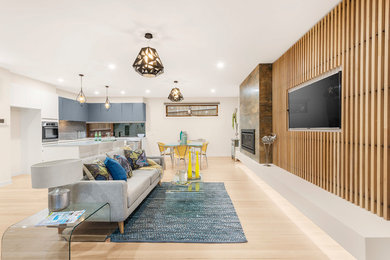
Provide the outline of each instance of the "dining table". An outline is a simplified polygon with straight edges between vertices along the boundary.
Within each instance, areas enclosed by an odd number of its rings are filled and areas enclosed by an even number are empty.
[[[186,144],[182,144],[179,142],[175,142],[165,143],[164,148],[166,148],[170,150],[171,156],[173,156],[175,147],[177,147],[181,145],[187,145],[192,151],[191,150],[192,158],[192,164],[196,163],[194,161],[195,154],[197,149],[199,150],[199,154],[201,153],[202,145],[203,147],[203,142],[195,141],[191,141]],[[200,157],[200,169],[201,167],[201,155]],[[173,159],[172,157],[172,161],[174,161]]]

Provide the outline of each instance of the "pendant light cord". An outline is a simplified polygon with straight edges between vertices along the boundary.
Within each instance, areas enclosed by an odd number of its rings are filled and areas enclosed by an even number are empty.
[[[81,90],[82,92],[83,81],[82,80],[84,75],[83,74],[79,74],[80,78],[81,86]]]

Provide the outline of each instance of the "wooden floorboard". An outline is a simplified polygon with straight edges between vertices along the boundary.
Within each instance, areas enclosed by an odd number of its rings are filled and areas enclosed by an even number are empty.
[[[224,182],[227,190],[232,200],[249,243],[233,244],[199,244],[177,243],[116,243],[108,242],[102,243],[84,242],[74,243],[72,247],[72,259],[331,259],[354,259],[344,249],[326,235],[317,227],[304,217],[300,216],[294,208],[276,194],[270,195],[274,191],[265,184],[239,162],[234,162],[228,158],[209,158],[209,167],[202,171],[205,182]],[[0,232],[4,232],[8,226],[46,207],[47,203],[46,190],[35,190],[31,188],[31,183],[29,175],[21,175],[13,178],[13,183],[0,189]],[[171,181],[173,171],[169,164],[162,181]],[[285,208],[280,207],[287,204]]]

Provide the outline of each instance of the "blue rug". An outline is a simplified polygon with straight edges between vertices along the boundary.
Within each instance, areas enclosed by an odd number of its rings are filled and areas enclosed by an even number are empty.
[[[167,192],[170,188],[172,184],[168,183],[162,183],[162,186],[157,186],[125,222],[124,234],[120,234],[118,229],[110,235],[111,242],[151,242],[198,243],[242,243],[247,241],[241,225],[230,198],[223,183],[203,183],[203,192]]]

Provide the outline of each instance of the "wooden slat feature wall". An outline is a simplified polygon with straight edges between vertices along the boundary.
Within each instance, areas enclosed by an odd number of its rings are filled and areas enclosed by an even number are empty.
[[[273,64],[273,118],[279,118],[273,121],[273,130],[279,137],[273,148],[274,164],[314,184],[386,219],[390,220],[390,182],[389,163],[390,159],[389,144],[389,82],[390,66],[389,62],[390,0],[344,0],[311,29],[295,44]],[[288,131],[287,102],[287,90],[338,67],[342,67],[342,130],[338,132]]]

